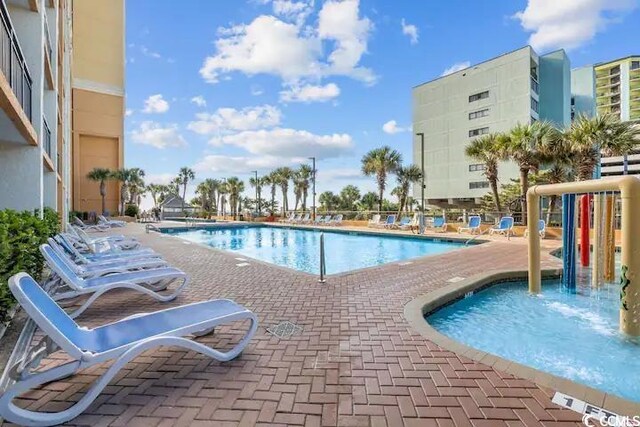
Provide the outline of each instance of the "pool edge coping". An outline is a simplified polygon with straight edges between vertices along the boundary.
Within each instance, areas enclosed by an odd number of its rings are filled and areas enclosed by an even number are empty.
[[[529,272],[522,270],[502,270],[495,272],[481,273],[414,298],[404,306],[404,317],[413,329],[423,337],[445,349],[467,358],[545,387],[561,392],[616,413],[631,416],[640,414],[640,404],[552,374],[476,349],[451,338],[439,332],[426,321],[425,314],[433,312],[464,297],[468,293],[509,280],[526,278]],[[543,269],[542,274],[543,278],[556,277],[561,273],[561,269]]]

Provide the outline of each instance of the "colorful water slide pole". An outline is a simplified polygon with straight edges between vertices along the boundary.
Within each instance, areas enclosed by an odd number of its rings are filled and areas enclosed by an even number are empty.
[[[589,235],[590,231],[590,195],[583,195],[580,199],[580,255],[581,265],[585,267],[589,267],[590,249],[590,239]]]
[[[563,246],[562,252],[563,260],[563,268],[562,283],[564,288],[574,290],[576,286],[576,229],[575,225],[576,201],[576,194],[562,194],[562,211],[563,219],[562,224],[563,230],[562,234]]]

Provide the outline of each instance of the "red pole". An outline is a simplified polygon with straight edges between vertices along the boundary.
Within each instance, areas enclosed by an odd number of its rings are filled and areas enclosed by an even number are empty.
[[[583,195],[580,200],[580,253],[581,265],[585,267],[589,267],[590,249],[590,240],[589,236],[590,232],[590,195]]]

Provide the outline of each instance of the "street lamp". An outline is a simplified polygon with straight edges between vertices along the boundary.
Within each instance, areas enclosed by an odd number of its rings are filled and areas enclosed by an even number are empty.
[[[256,207],[256,211],[258,216],[261,216],[261,206],[260,193],[258,190],[260,183],[258,177],[258,171],[256,170],[251,172],[255,174],[255,191],[256,203],[257,203]]]
[[[312,218],[315,223],[316,215],[316,158],[314,157],[309,157],[310,160],[312,160],[312,198],[313,202],[312,207]]]
[[[425,175],[424,152],[424,133],[420,132],[415,134],[421,137],[421,183],[422,187],[421,192],[421,207],[422,213],[424,216],[425,210]]]

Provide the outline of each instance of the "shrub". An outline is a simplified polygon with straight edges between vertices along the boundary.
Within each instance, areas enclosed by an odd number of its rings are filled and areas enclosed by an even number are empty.
[[[125,208],[125,213],[124,211],[125,216],[134,217],[136,217],[138,214],[138,206],[134,204],[127,204]]]
[[[59,231],[59,223],[58,214],[51,209],[45,208],[43,218],[39,219],[39,212],[18,212],[11,210],[0,211],[0,324],[8,320],[8,311],[14,305],[14,300],[8,288],[8,278],[21,271],[25,271],[37,280],[41,279],[44,261],[38,247]]]

